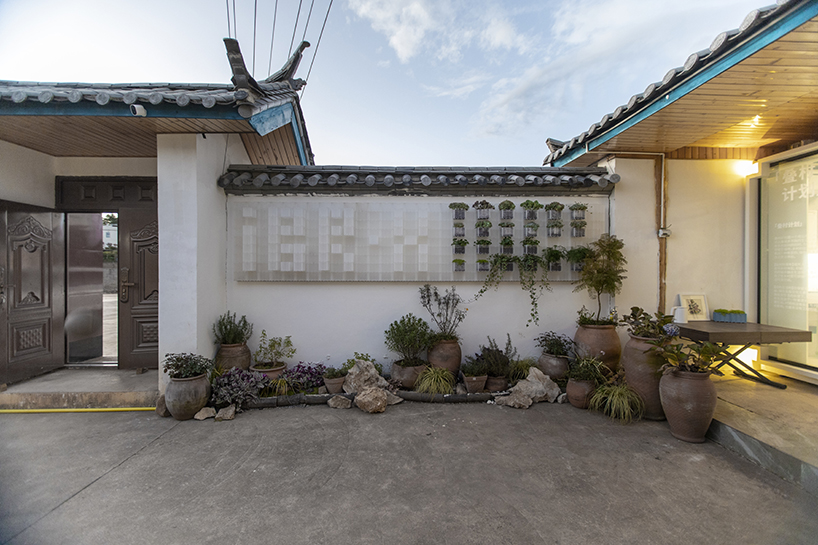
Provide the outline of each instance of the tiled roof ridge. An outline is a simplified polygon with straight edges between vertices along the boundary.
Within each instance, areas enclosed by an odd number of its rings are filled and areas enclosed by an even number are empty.
[[[704,67],[721,58],[731,50],[731,46],[737,44],[760,29],[764,23],[772,18],[777,17],[799,5],[814,0],[777,0],[777,4],[754,9],[745,17],[739,28],[719,33],[708,48],[691,54],[682,66],[669,70],[660,81],[649,84],[644,92],[632,96],[627,104],[621,105],[611,113],[604,115],[600,121],[591,125],[588,130],[564,143],[559,149],[553,150],[544,158],[543,165],[549,165],[572,150],[582,145],[586,140],[612,128],[696,74]],[[559,140],[549,138],[549,148]]]

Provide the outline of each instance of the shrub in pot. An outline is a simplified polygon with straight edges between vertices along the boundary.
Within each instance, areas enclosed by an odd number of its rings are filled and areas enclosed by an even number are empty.
[[[270,386],[271,380],[264,374],[252,371],[235,368],[231,368],[214,379],[211,403],[217,407],[223,407],[233,404],[236,408],[239,413],[247,402],[258,400],[261,391]]]
[[[491,392],[498,392],[508,389],[508,382],[512,366],[512,362],[517,360],[517,352],[511,344],[510,335],[507,334],[507,342],[504,350],[499,349],[498,345],[491,337],[487,337],[488,341],[488,346],[481,346],[480,358],[486,363],[488,376],[486,384],[486,388]]]
[[[427,358],[431,366],[448,369],[454,378],[458,374],[462,355],[456,330],[459,325],[465,317],[466,311],[459,308],[462,298],[457,294],[454,286],[441,295],[436,287],[426,284],[419,289],[421,304],[430,314],[432,319],[439,331],[429,340],[430,347],[427,354]]]
[[[632,307],[630,314],[623,316],[621,324],[628,326],[630,338],[622,352],[621,362],[626,382],[642,399],[645,405],[644,418],[651,420],[664,420],[665,416],[662,407],[659,392],[661,373],[660,369],[665,362],[661,356],[652,349],[657,345],[662,345],[668,342],[679,329],[671,324],[672,316],[656,313],[652,316],[639,307]]]
[[[323,375],[324,384],[327,388],[327,392],[331,394],[343,393],[343,386],[348,370],[343,368],[327,368]]]
[[[263,330],[259,340],[259,346],[254,355],[255,365],[250,367],[251,371],[259,372],[264,374],[273,380],[279,377],[286,368],[286,363],[282,360],[291,358],[295,355],[296,350],[293,346],[290,336],[283,337],[268,337],[265,330]]]
[[[393,362],[391,377],[400,382],[401,386],[408,389],[413,388],[416,379],[427,363],[421,358],[421,354],[428,348],[432,335],[431,329],[426,321],[410,313],[393,322],[385,332],[385,344],[389,350],[400,355],[400,359]]]
[[[215,361],[216,369],[225,370],[236,367],[246,370],[250,368],[251,354],[246,344],[252,334],[253,325],[249,323],[244,315],[240,319],[236,320],[236,314],[228,311],[213,325],[213,331],[215,338],[215,343],[220,345]]]
[[[656,346],[654,350],[665,360],[659,389],[662,406],[673,436],[686,442],[703,442],[716,408],[717,398],[715,386],[710,379],[711,374],[723,374],[715,367],[720,361],[721,347],[712,343],[706,342],[698,344],[675,343]]]
[[[465,362],[461,367],[461,371],[464,376],[464,380],[468,393],[478,393],[484,391],[487,378],[487,366],[484,360],[466,356]]]
[[[630,387],[625,381],[624,371],[620,371],[605,383],[597,386],[589,401],[589,409],[603,413],[622,423],[629,423],[634,420],[638,420],[644,415],[645,405],[641,396]]]
[[[454,385],[454,377],[446,368],[434,367],[428,366],[419,376],[415,385],[415,390],[420,393],[437,394],[452,394]]]
[[[601,361],[593,357],[584,357],[573,362],[566,375],[569,379],[566,388],[566,392],[569,402],[574,406],[581,409],[587,409],[591,398],[597,385],[606,382],[604,371],[605,367]]]
[[[202,356],[189,353],[170,353],[165,356],[163,371],[169,375],[170,379],[165,391],[165,400],[168,410],[176,420],[189,420],[206,405],[211,393],[211,389],[208,374],[213,370],[213,361]]]
[[[575,346],[574,341],[567,336],[558,334],[554,332],[546,332],[536,338],[537,345],[543,350],[542,354],[538,360],[536,365],[542,372],[553,380],[559,380],[564,378],[569,368],[569,358],[573,355]]]

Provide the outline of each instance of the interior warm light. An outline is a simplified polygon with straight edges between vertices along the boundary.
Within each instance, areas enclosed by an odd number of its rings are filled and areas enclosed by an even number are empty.
[[[747,366],[752,367],[758,358],[758,348],[748,348],[738,355],[738,359]],[[732,353],[737,352],[742,346],[731,346],[727,349]]]
[[[758,173],[758,164],[752,161],[746,160],[740,160],[735,162],[734,170],[738,175],[743,176],[749,176]]]

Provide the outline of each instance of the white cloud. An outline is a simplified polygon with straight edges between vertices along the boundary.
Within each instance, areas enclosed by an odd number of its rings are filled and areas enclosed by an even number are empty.
[[[454,80],[447,82],[445,87],[424,85],[424,88],[435,96],[461,99],[466,98],[475,91],[485,86],[492,78],[489,74],[484,73],[470,72]]]

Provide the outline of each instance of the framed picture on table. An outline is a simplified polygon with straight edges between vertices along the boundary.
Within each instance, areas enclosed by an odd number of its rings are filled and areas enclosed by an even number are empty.
[[[688,321],[706,321],[710,319],[705,295],[690,295],[680,294],[680,305],[685,308],[687,312],[687,317]]]

